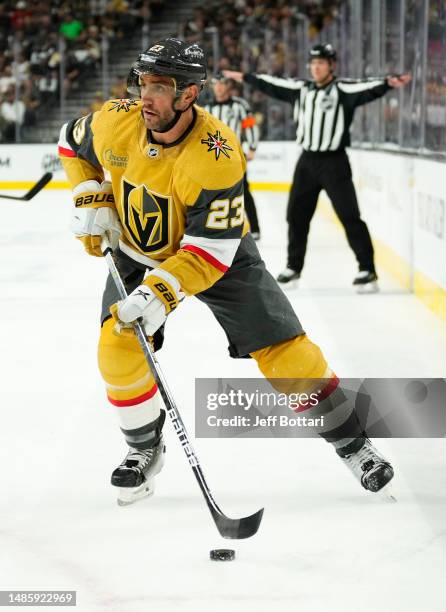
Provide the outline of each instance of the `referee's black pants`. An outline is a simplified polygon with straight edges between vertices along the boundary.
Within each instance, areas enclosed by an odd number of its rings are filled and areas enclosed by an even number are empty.
[[[320,191],[324,189],[331,201],[334,209],[345,230],[348,242],[355,254],[360,270],[368,270],[374,273],[374,252],[369,232],[366,224],[361,218],[352,177],[351,167],[345,150],[333,152],[313,152],[303,151],[297,163],[289,196],[287,213],[288,229],[288,267],[300,273],[303,268],[309,230],[311,220],[315,211]]]

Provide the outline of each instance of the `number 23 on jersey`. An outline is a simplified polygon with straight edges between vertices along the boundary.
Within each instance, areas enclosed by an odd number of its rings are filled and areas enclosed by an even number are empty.
[[[230,199],[215,200],[210,205],[210,210],[206,222],[206,228],[211,229],[222,230],[239,226],[243,224],[244,220],[244,199],[243,194],[230,200]]]

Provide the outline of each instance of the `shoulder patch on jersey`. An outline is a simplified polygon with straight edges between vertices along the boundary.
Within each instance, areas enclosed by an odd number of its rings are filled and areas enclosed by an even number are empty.
[[[208,152],[214,151],[215,155],[215,159],[218,160],[221,154],[225,155],[228,159],[231,156],[226,152],[234,150],[228,145],[226,143],[228,139],[224,138],[218,129],[214,135],[207,131],[208,139],[201,139],[201,143],[208,146]]]
[[[129,112],[131,106],[137,106],[137,102],[135,100],[129,99],[119,99],[121,100],[116,100],[112,102],[111,101],[111,106],[108,110],[110,113],[110,111],[114,111],[118,112],[122,110],[126,111],[124,112]]]
[[[89,116],[89,114],[78,119],[74,124],[72,131],[72,135],[74,143],[80,146],[86,134],[86,122]]]

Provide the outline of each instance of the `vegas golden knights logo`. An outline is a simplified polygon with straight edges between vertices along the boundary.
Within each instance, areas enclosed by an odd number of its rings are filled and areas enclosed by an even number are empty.
[[[145,185],[135,186],[123,180],[123,187],[124,222],[127,229],[136,245],[140,248],[142,252],[149,254],[153,252],[161,250],[169,244],[169,218],[170,210],[168,197],[157,194],[147,189]]]

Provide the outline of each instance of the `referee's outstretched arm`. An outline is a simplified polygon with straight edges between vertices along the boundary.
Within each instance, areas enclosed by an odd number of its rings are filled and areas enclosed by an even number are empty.
[[[392,75],[383,78],[363,79],[352,80],[335,78],[337,85],[343,94],[348,106],[352,108],[365,104],[385,95],[390,89],[402,87],[411,81],[411,75],[407,73],[398,75]],[[269,96],[291,103],[300,102],[302,89],[312,81],[308,80],[283,78],[266,75],[257,75],[227,70],[222,73],[227,77],[239,82],[245,82]]]
[[[292,104],[299,100],[300,96],[300,91],[305,84],[305,80],[300,80],[276,77],[264,74],[256,75],[247,73],[243,75],[243,81],[267,95]]]
[[[368,103],[383,96],[392,88],[388,83],[387,78],[378,78],[374,79],[359,79],[355,80],[343,79],[337,79],[337,85],[339,89],[343,94],[346,102],[349,106],[354,108]]]

